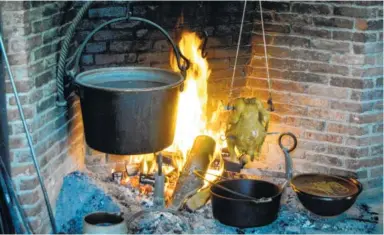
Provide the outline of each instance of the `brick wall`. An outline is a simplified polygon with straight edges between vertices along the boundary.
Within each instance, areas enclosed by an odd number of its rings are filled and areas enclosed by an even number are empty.
[[[80,169],[83,164],[83,139],[81,115],[79,115],[79,103],[72,100],[68,109],[60,109],[55,106],[56,92],[56,82],[55,77],[62,32],[68,25],[71,18],[67,19],[64,13],[71,7],[71,3],[61,2],[47,2],[25,1],[23,2],[0,2],[0,11],[2,18],[2,26],[9,58],[23,108],[29,127],[48,193],[53,207],[61,187],[63,176],[76,169]],[[47,212],[30,154],[25,135],[8,78],[6,78],[6,89],[7,109],[9,125],[9,142],[11,161],[11,171],[15,187],[32,228],[37,233],[49,233],[50,227]]]
[[[296,172],[309,171],[358,176],[364,184],[367,192],[372,193],[382,190],[382,53],[382,7],[380,2],[263,2],[268,48],[270,72],[273,80],[272,89],[276,110],[272,115],[271,131],[293,131],[299,138],[299,147],[293,154]],[[78,100],[73,98],[68,109],[55,108],[55,74],[61,38],[75,12],[83,3],[77,2],[72,10],[72,2],[1,2],[2,23],[9,56],[26,116],[28,121],[50,198],[54,202],[61,185],[62,177],[69,172],[82,167],[84,158],[82,122]],[[242,11],[243,2],[135,2],[131,4],[133,15],[150,19],[167,29],[174,38],[178,38],[183,28],[195,31],[207,30],[210,36],[208,46],[208,58],[212,73],[209,79],[209,95],[211,103],[228,98]],[[149,26],[135,22],[120,22],[107,27],[92,38],[82,59],[82,70],[98,67],[133,65],[138,66],[169,67],[169,48],[163,36]],[[46,232],[50,229],[42,196],[31,160],[25,137],[8,81],[7,82],[7,106],[9,123],[12,173],[16,187],[27,214],[36,232]],[[267,100],[267,88],[260,27],[258,2],[248,2],[238,66],[236,73],[234,96],[254,96]],[[96,25],[109,19],[126,15],[126,4],[122,2],[95,2],[78,28],[74,49]],[[277,139],[270,135],[263,149],[263,157],[256,164],[274,170],[281,170],[281,154],[275,144]],[[183,11],[184,23],[177,22]]]
[[[272,115],[271,131],[291,131],[300,137],[298,149],[293,153],[295,170],[301,172],[317,172],[356,176],[363,182],[367,194],[381,192],[383,180],[383,102],[383,17],[382,2],[360,1],[362,2],[263,2],[263,6],[270,75],[272,79],[272,95],[277,109]],[[268,92],[267,85],[264,53],[260,22],[256,19],[253,31],[252,48],[252,57],[244,93],[249,96],[261,97],[266,101]],[[268,137],[269,141],[264,152],[270,157],[276,138]],[[273,161],[266,161],[270,164],[280,161]]]

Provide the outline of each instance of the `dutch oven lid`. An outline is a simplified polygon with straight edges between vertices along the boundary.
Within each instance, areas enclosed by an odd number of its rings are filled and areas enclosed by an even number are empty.
[[[184,80],[181,74],[174,72],[170,70],[146,67],[112,67],[110,68],[106,68],[94,69],[80,73],[76,77],[74,82],[78,85],[98,89],[113,91],[149,91],[166,89],[180,85]]]
[[[303,174],[292,177],[291,183],[295,189],[301,192],[306,193],[312,195],[324,197],[331,197],[336,198],[352,196],[359,193],[360,189],[357,183],[342,177],[320,174]]]

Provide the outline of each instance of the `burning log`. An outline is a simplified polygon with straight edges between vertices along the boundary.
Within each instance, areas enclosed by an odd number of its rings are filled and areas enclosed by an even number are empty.
[[[214,140],[208,136],[202,135],[201,136],[197,136],[195,140],[191,150],[187,157],[187,159],[178,179],[172,198],[172,203],[171,207],[176,210],[180,209],[185,202],[187,198],[191,196],[197,192],[204,184],[203,180],[196,176],[193,172],[194,170],[198,170],[204,174],[207,172],[209,166],[214,154],[216,144]]]
[[[186,209],[192,212],[193,212],[199,209],[205,205],[210,198],[210,187],[206,187],[198,192],[196,194],[189,198],[185,204]]]

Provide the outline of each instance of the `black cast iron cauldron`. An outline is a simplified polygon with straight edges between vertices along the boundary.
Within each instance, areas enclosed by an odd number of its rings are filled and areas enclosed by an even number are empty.
[[[184,74],[189,66],[189,62],[180,52],[178,48],[164,29],[151,21],[141,18],[128,16],[111,20],[102,24],[90,33],[80,47],[76,51],[73,63],[74,67],[68,72],[74,79],[74,85],[80,98],[86,142],[92,148],[102,152],[121,155],[151,153],[162,150],[172,144],[174,137],[179,93],[182,89],[184,78],[181,74],[168,70],[146,67],[119,67],[95,69],[77,74],[79,61],[86,44],[97,31],[109,24],[125,20],[141,21],[150,24],[161,31],[172,45],[180,71]],[[184,60],[182,64],[180,57]]]
[[[220,222],[227,225],[241,228],[256,227],[269,224],[276,220],[280,206],[280,201],[283,190],[284,189],[270,182],[260,180],[242,179],[236,179],[234,180],[227,180],[218,182],[217,184],[229,189],[257,199],[266,198],[266,201],[261,201],[257,203],[252,200],[242,198],[224,190],[214,185],[211,188],[211,194],[212,210],[214,218]]]

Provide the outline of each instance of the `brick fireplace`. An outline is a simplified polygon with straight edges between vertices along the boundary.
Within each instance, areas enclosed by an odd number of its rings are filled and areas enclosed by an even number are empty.
[[[357,177],[364,185],[364,197],[382,193],[383,175],[383,19],[382,2],[367,1],[345,2],[269,2],[263,2],[263,14],[265,27],[270,77],[272,81],[272,96],[275,106],[269,131],[291,131],[299,138],[298,149],[292,153],[295,172],[317,172]],[[62,108],[55,106],[56,92],[56,74],[61,42],[64,34],[83,2],[35,2],[0,2],[3,34],[6,40],[8,54],[46,185],[53,208],[65,175],[75,170],[81,170],[88,165],[97,164],[100,159],[95,152],[87,148],[84,139],[79,100],[71,95],[68,107]],[[212,71],[208,85],[209,104],[212,110],[218,101],[228,102],[243,7],[243,2],[136,2],[131,4],[133,15],[150,19],[166,29],[176,40],[184,30],[201,32],[205,29],[209,35],[207,47],[209,65]],[[95,68],[117,66],[145,66],[169,68],[169,46],[163,36],[149,26],[135,22],[121,22],[109,26],[95,35],[87,46],[81,61],[83,71]],[[22,204],[34,230],[41,233],[48,232],[50,228],[46,210],[10,85],[6,78],[6,95],[9,135],[10,161],[12,176]],[[246,12],[232,95],[236,97],[256,97],[262,99],[266,105],[268,90],[260,16],[259,2],[247,2]],[[125,16],[127,9],[127,2],[95,2],[84,17],[77,29],[72,48],[76,48],[91,30],[99,24],[115,17]],[[275,136],[268,136],[263,148],[261,160],[254,166],[266,172],[281,172],[283,157],[277,145]]]

